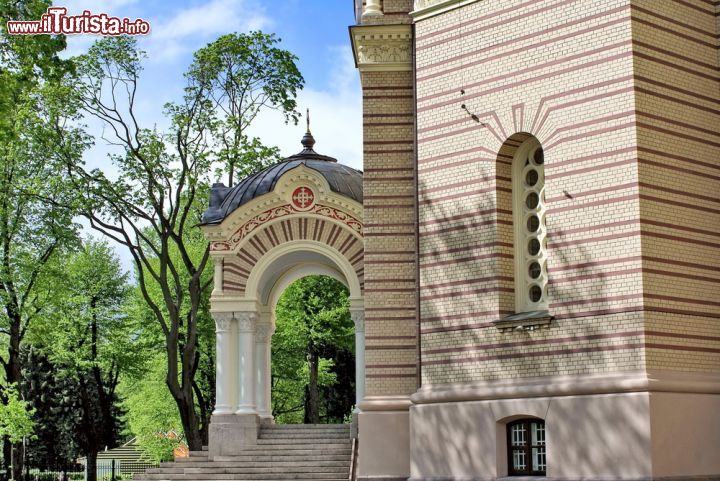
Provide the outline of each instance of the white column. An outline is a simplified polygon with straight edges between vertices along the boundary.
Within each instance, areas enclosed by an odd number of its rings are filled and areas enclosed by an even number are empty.
[[[356,411],[360,411],[357,407],[364,397],[365,385],[365,342],[364,319],[364,310],[351,310],[351,316],[355,325],[355,355],[356,377]]]
[[[269,323],[257,324],[256,335],[255,353],[256,375],[256,386],[255,397],[258,414],[263,418],[272,419],[271,396],[271,338],[275,328]]]
[[[235,314],[238,324],[239,372],[238,378],[239,382],[238,387],[238,402],[236,414],[257,414],[255,402],[255,339],[257,315],[255,312],[241,312]]]
[[[233,358],[233,347],[231,327],[232,313],[226,312],[212,314],[216,324],[216,403],[213,415],[233,414],[235,410],[236,401],[234,393],[235,391],[235,361]]]
[[[224,259],[221,257],[213,258],[214,266],[214,288],[212,294],[213,296],[221,295],[223,291],[223,281],[224,283],[223,271]]]
[[[381,4],[381,0],[366,0],[366,3],[363,12],[362,16],[363,18],[375,16],[379,16],[383,15]]]

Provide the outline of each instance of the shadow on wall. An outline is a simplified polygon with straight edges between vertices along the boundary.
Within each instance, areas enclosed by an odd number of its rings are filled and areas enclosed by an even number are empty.
[[[578,231],[561,227],[587,225],[592,219],[570,219],[592,213],[579,207],[553,219],[553,204],[547,203],[548,293],[551,315],[557,314],[550,327],[531,331],[499,330],[490,322],[514,311],[514,256],[511,165],[516,150],[531,134],[517,133],[506,140],[495,159],[483,158],[467,163],[465,181],[459,183],[464,195],[449,203],[442,198],[451,196],[419,177],[421,334],[423,354],[423,385],[456,382],[488,381],[543,375],[595,373],[620,370],[618,362],[637,363],[628,369],[642,369],[642,358],[629,362],[627,351],[595,349],[605,327],[597,322],[597,315],[608,314],[609,277],[598,270],[598,255],[578,239]],[[553,399],[545,398],[416,405],[411,408],[412,477],[487,477],[507,475],[506,424],[521,417],[534,417],[546,420],[548,451],[548,476],[650,476],[648,396],[640,393],[625,396],[597,396],[590,400],[573,397]],[[546,198],[556,198],[568,193],[566,177],[546,182]],[[615,315],[631,316],[637,326],[642,324],[641,312]],[[442,280],[451,258],[453,271],[451,279]],[[546,170],[552,172],[553,155],[546,155]],[[570,197],[564,204],[578,206],[584,201]],[[451,358],[462,359],[448,364]]]

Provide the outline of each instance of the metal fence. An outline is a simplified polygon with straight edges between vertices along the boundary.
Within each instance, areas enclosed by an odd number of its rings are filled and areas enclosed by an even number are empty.
[[[97,467],[97,477],[98,481],[120,481],[132,479],[134,474],[141,473],[150,468],[156,468],[160,466],[156,463],[144,462],[118,461],[112,460],[110,464],[103,465]]]
[[[132,479],[134,474],[141,473],[148,469],[160,467],[158,464],[149,462],[138,462],[113,460],[107,464],[99,464],[96,471],[98,481],[122,481]],[[31,469],[22,474],[22,481],[84,481],[87,479],[85,471],[76,469],[71,471],[62,472],[56,471],[41,471],[37,469]]]

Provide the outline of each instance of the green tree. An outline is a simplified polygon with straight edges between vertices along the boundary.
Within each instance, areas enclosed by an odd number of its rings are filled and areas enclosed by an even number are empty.
[[[0,316],[0,333],[6,335],[8,352],[0,358],[7,384],[12,385],[20,380],[22,367],[20,349],[29,325],[42,313],[51,297],[50,285],[43,281],[48,265],[57,251],[75,238],[75,227],[71,221],[72,215],[66,209],[56,207],[61,203],[47,202],[43,199],[59,200],[65,193],[57,179],[62,177],[62,170],[56,165],[47,161],[47,139],[54,136],[55,125],[51,121],[46,101],[54,83],[68,71],[69,63],[59,59],[57,54],[65,48],[65,39],[59,36],[9,36],[4,21],[0,25],[0,301],[2,309]],[[37,20],[51,3],[43,0],[1,0],[0,5],[0,19]],[[5,435],[3,451],[5,465],[8,469],[10,457],[16,458],[13,476],[18,477],[22,471],[22,458],[17,444],[12,455],[9,439]]]
[[[4,403],[0,404],[0,435],[8,438],[11,443],[16,445],[22,442],[33,434],[34,424],[32,419],[33,411],[28,405],[28,403],[21,398],[16,385],[8,385],[3,390]],[[22,459],[11,459],[13,471],[17,463],[22,464]]]
[[[120,387],[129,430],[136,439],[138,445],[148,458],[156,462],[171,460],[174,449],[181,446],[185,441],[182,424],[173,399],[165,384],[167,362],[164,353],[157,353],[154,357],[150,358],[146,364],[146,369],[141,377],[131,377],[125,380]]]
[[[132,339],[134,333],[129,331],[123,310],[128,294],[127,274],[123,273],[119,261],[107,243],[89,240],[84,242],[80,250],[65,259],[61,285],[56,288],[51,327],[43,333],[44,343],[54,363],[63,369],[58,375],[72,378],[77,385],[75,395],[78,399],[80,414],[75,435],[79,446],[87,461],[88,480],[95,481],[97,453],[107,447],[116,447],[121,430],[118,400],[116,392],[121,371],[135,361]]]
[[[349,366],[343,353],[352,353],[354,349],[354,327],[349,310],[348,291],[339,281],[326,276],[309,276],[292,283],[280,298],[276,307],[276,331],[272,339],[273,371],[273,414],[291,420],[297,419],[298,412],[304,412],[302,423],[320,423],[323,417],[320,395],[321,388],[332,388],[338,380],[337,361],[343,359],[342,366],[354,372],[354,363]],[[353,401],[346,402],[343,411],[348,411]],[[349,389],[352,400],[353,385],[340,387]],[[324,418],[328,419],[328,410],[326,404]]]
[[[25,438],[33,435],[34,425],[32,418],[34,411],[20,396],[16,386],[11,385],[4,388],[4,394],[5,402],[0,405],[0,434],[9,438],[12,443],[19,443]]]
[[[140,292],[163,333],[167,364],[166,383],[177,406],[189,448],[197,451],[207,441],[207,415],[198,412],[197,393],[201,390],[196,376],[201,360],[198,344],[199,314],[204,293],[209,292],[212,280],[205,275],[209,266],[209,248],[206,243],[200,256],[194,258],[186,241],[188,232],[198,223],[208,195],[209,174],[216,166],[232,175],[239,163],[253,158],[263,165],[276,159],[252,157],[272,152],[265,149],[246,149],[247,145],[256,145],[237,129],[248,125],[261,108],[273,108],[283,112],[288,120],[297,120],[294,96],[304,82],[294,65],[295,57],[275,47],[275,37],[258,33],[226,36],[198,52],[187,75],[187,88],[182,102],[165,106],[172,123],[167,134],[141,127],[135,108],[137,88],[144,56],[131,37],[105,38],[96,42],[87,54],[77,59],[78,74],[67,83],[74,86],[85,113],[104,122],[109,133],[107,140],[122,152],[111,157],[118,173],[114,179],[97,170],[89,170],[78,159],[72,146],[57,151],[67,151],[66,165],[83,212],[93,228],[126,247],[134,260]],[[160,297],[152,295],[152,285],[161,291]]]
[[[81,453],[76,435],[82,416],[78,395],[78,385],[74,378],[64,375],[64,369],[53,363],[43,351],[33,346],[23,348],[23,379],[21,385],[21,392],[34,411],[32,418],[35,423],[35,438],[27,446],[27,462],[29,466],[45,470],[67,472]]]

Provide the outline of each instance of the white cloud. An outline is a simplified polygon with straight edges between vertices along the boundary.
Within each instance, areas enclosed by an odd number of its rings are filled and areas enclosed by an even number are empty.
[[[135,9],[129,9],[132,5],[137,4],[138,0],[67,0],[55,5],[65,7],[69,15],[80,15],[84,10],[88,10],[95,14],[107,13],[108,15],[122,18],[127,17],[133,17],[128,12]],[[66,37],[67,41],[67,49],[63,52],[62,56],[66,58],[72,56],[79,55],[86,52],[93,42],[99,38],[97,35],[85,34],[79,35],[69,35]]]
[[[315,150],[322,154],[337,158],[339,162],[362,170],[362,103],[359,76],[354,66],[352,54],[348,46],[329,48],[329,54],[336,60],[331,64],[335,66],[328,74],[332,80],[330,89],[326,90],[307,88],[298,95],[298,109],[304,113],[306,108],[310,108],[311,129],[316,142]],[[250,134],[261,138],[265,144],[278,146],[283,156],[288,156],[299,152],[302,148],[300,141],[305,131],[304,117],[298,126],[284,125],[282,116],[274,112],[267,112],[257,118],[250,130]]]
[[[153,60],[172,60],[185,53],[195,50],[213,37],[230,32],[255,30],[271,26],[271,20],[266,16],[262,7],[247,0],[211,0],[201,5],[176,11],[169,19],[151,19],[151,33],[145,40],[148,52]]]

